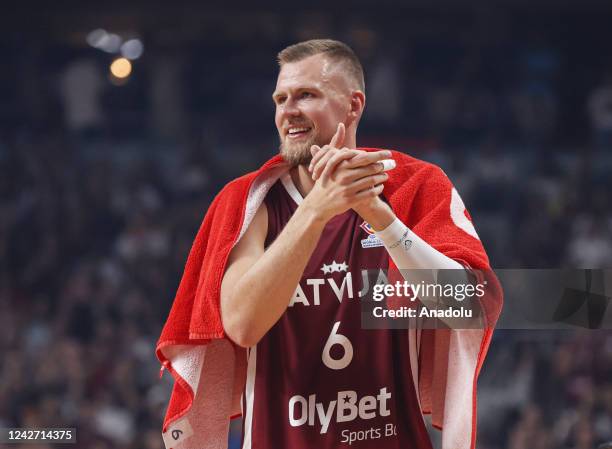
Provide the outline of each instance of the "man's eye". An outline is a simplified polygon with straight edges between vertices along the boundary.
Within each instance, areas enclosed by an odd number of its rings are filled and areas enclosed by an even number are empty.
[[[287,97],[278,97],[277,96],[276,101],[277,104],[281,104],[285,102],[286,98]]]
[[[301,98],[308,98],[313,97],[313,94],[309,92],[302,92],[301,94]]]

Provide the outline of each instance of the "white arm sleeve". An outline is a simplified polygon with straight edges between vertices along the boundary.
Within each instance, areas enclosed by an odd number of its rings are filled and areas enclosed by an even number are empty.
[[[400,221],[397,217],[388,227],[375,233],[383,242],[390,256],[406,281],[417,284],[421,282],[428,284],[437,284],[439,270],[460,270],[452,277],[454,282],[464,284],[470,281],[468,273],[461,264],[439,252],[427,243]],[[432,296],[421,296],[419,298],[422,304],[429,308],[440,308],[441,304],[439,298]],[[457,324],[453,320],[441,319],[452,327]],[[442,302],[447,306],[457,305],[455,300]]]
[[[462,269],[464,267],[456,261],[444,255],[429,245],[397,218],[388,227],[381,231],[377,231],[376,234],[383,242],[391,258],[399,269]]]

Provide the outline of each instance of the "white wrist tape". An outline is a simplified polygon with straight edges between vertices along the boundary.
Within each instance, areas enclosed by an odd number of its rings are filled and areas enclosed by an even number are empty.
[[[412,231],[397,218],[388,227],[381,231],[377,231],[376,234],[383,242],[388,252],[398,269],[460,269],[464,268],[462,265],[446,256],[435,249],[428,244]]]

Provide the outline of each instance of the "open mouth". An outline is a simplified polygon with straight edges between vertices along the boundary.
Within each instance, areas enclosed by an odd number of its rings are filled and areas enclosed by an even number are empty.
[[[293,139],[298,139],[304,136],[310,132],[311,131],[311,127],[292,127],[288,129],[287,134],[286,134],[288,138]]]

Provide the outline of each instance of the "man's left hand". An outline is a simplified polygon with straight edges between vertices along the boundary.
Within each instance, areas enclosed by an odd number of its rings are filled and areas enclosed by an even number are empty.
[[[315,145],[310,149],[313,157],[309,169],[314,181],[325,173],[332,176],[342,176],[342,173],[351,170],[370,168],[372,172],[382,172],[393,168],[395,163],[389,168],[387,163],[381,161],[390,158],[391,153],[386,150],[371,152],[360,150],[344,148],[334,148],[326,145],[322,148]],[[380,197],[376,196],[371,201],[358,205],[353,209],[376,230],[381,230],[385,228],[394,220],[395,216],[391,209]]]

